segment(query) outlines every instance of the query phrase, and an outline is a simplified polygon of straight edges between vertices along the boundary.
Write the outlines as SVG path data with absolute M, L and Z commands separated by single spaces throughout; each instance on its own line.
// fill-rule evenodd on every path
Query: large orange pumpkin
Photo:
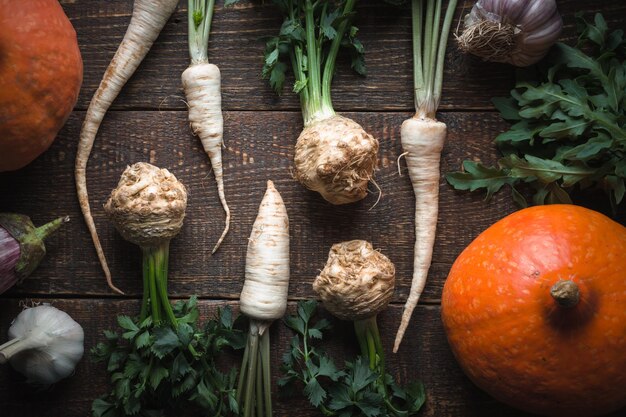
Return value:
M 0 172 L 18 169 L 28 164 L 48 148 L 67 119 L 76 102 L 82 81 L 83 67 L 75 31 L 57 0 L 0 0 Z
M 601 415 L 626 406 L 626 228 L 597 212 L 571 205 L 550 205 L 525 209 L 512 214 L 493 225 L 476 238 L 459 256 L 452 267 L 444 287 L 442 298 L 442 319 L 450 346 L 461 367 L 473 382 L 494 397 L 513 406 L 536 414 L 568 417 Z

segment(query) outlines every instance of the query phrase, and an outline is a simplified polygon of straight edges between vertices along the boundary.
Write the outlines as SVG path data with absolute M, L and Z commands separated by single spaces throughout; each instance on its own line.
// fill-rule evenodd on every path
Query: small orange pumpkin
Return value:
M 0 0 L 0 172 L 15 170 L 25 166 L 50 147 L 57 134 L 68 118 L 77 100 L 83 77 L 83 65 L 75 31 L 58 0 Z
M 626 406 L 626 228 L 597 212 L 571 205 L 551 205 L 528 208 L 514 213 L 494 224 L 475 239 L 454 262 L 444 287 L 442 298 L 442 320 L 452 350 L 463 370 L 474 383 L 497 399 L 518 408 L 541 415 L 574 417 L 602 415 Z

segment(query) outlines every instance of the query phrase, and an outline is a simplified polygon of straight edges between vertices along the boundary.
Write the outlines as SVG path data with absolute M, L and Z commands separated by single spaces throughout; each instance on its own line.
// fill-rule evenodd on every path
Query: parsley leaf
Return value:
M 345 362 L 344 367 L 339 369 L 331 357 L 314 345 L 314 341 L 321 339 L 324 331 L 330 329 L 330 323 L 325 319 L 314 320 L 318 302 L 312 300 L 299 302 L 296 314 L 285 318 L 285 324 L 296 333 L 290 342 L 290 348 L 283 357 L 282 371 L 284 375 L 278 382 L 283 394 L 292 392 L 296 383 L 301 383 L 304 387 L 303 393 L 312 405 L 320 410 L 325 415 L 378 417 L 376 416 L 404 417 L 415 415 L 424 403 L 425 397 L 423 386 L 418 383 L 410 385 L 405 389 L 398 387 L 389 373 L 383 377 L 369 367 L 369 361 L 360 356 Z
M 91 350 L 94 361 L 107 363 L 112 389 L 109 395 L 95 400 L 92 405 L 92 416 L 97 417 L 120 417 L 128 415 L 150 416 L 152 410 L 165 408 L 174 410 L 193 405 L 203 410 L 202 415 L 221 416 L 238 414 L 238 406 L 235 398 L 237 370 L 233 368 L 227 373 L 220 372 L 216 363 L 220 353 L 225 348 L 239 349 L 243 346 L 241 339 L 246 337 L 239 319 L 234 320 L 230 307 L 219 309 L 217 317 L 206 321 L 202 327 L 198 323 L 199 312 L 196 298 L 178 302 L 172 307 L 178 323 L 176 330 L 166 325 L 154 325 L 150 319 L 139 322 L 137 318 L 118 316 L 118 324 L 125 332 L 121 335 L 111 331 L 105 331 L 106 339 Z

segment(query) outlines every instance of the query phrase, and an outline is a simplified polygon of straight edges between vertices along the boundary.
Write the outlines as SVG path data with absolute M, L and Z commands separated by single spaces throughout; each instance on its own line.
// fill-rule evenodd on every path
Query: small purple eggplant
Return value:
M 37 228 L 33 224 L 28 216 L 10 213 L 0 213 L 0 295 L 15 285 L 20 283 L 34 271 L 47 252 L 43 240 L 54 232 L 64 223 L 70 220 L 68 216 L 62 217 Z

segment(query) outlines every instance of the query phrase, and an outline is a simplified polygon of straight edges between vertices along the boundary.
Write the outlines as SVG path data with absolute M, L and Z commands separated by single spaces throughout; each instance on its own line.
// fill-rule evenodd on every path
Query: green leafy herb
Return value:
M 128 415 L 149 416 L 156 410 L 165 408 L 174 409 L 193 404 L 204 411 L 205 415 L 218 416 L 237 414 L 238 408 L 235 400 L 236 368 L 225 374 L 219 371 L 215 362 L 220 352 L 226 347 L 241 349 L 245 343 L 245 334 L 234 325 L 230 307 L 221 308 L 216 319 L 208 320 L 202 327 L 198 323 L 197 299 L 193 297 L 187 301 L 180 301 L 172 308 L 179 324 L 176 329 L 166 325 L 155 325 L 150 317 L 142 321 L 125 316 L 118 316 L 118 322 L 123 334 L 105 331 L 106 341 L 98 344 L 91 352 L 95 361 L 105 363 L 111 375 L 112 392 L 106 396 L 95 400 L 92 405 L 93 417 L 119 417 Z
M 513 191 L 513 198 L 522 207 L 528 203 L 517 188 L 521 184 L 529 184 L 534 191 L 533 204 L 570 203 L 569 191 L 575 188 L 598 187 L 606 191 L 614 207 L 624 199 L 626 174 L 626 63 L 625 59 L 626 43 L 622 29 L 610 32 L 602 14 L 596 14 L 593 22 L 588 22 L 579 14 L 577 18 L 577 27 L 580 34 L 576 48 L 559 42 L 545 60 L 536 67 L 518 72 L 517 83 L 509 98 L 495 98 L 493 102 L 503 118 L 513 123 L 510 129 L 497 137 L 495 143 L 503 155 L 496 167 L 486 167 L 473 161 L 464 161 L 463 172 L 448 173 L 447 180 L 454 188 L 462 190 L 486 189 L 487 199 L 507 184 Z
M 301 105 L 305 123 L 321 114 L 334 114 L 330 93 L 331 82 L 335 71 L 335 61 L 341 47 L 348 49 L 352 60 L 352 67 L 359 75 L 365 75 L 364 47 L 356 36 L 358 29 L 350 24 L 354 14 L 355 0 L 332 1 L 328 0 L 273 0 L 285 17 L 278 35 L 266 39 L 262 76 L 268 80 L 271 87 L 280 95 L 283 89 L 287 71 L 290 66 L 295 76 L 293 91 L 300 95 Z
M 404 388 L 399 387 L 390 374 L 381 375 L 371 368 L 368 360 L 358 355 L 354 360 L 345 362 L 344 368 L 338 368 L 331 357 L 315 346 L 315 342 L 323 339 L 323 332 L 330 329 L 330 323 L 324 319 L 313 321 L 318 304 L 312 300 L 299 302 L 296 315 L 285 318 L 286 325 L 296 333 L 292 338 L 289 351 L 284 354 L 282 370 L 284 375 L 278 383 L 286 393 L 292 392 L 296 383 L 303 384 L 303 391 L 310 403 L 325 415 L 342 417 L 361 416 L 369 417 L 382 416 L 403 417 L 416 414 L 426 400 L 423 386 L 419 382 Z

